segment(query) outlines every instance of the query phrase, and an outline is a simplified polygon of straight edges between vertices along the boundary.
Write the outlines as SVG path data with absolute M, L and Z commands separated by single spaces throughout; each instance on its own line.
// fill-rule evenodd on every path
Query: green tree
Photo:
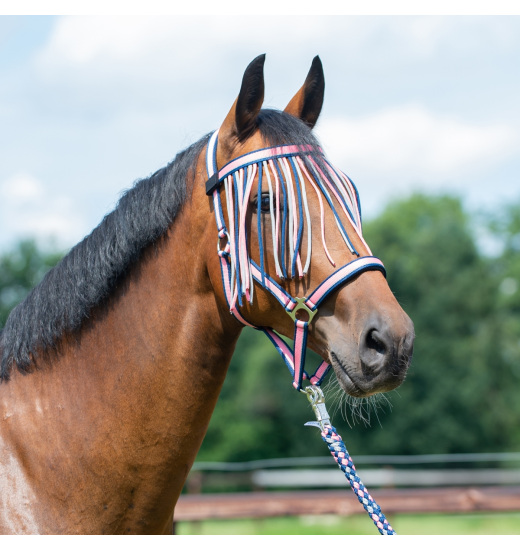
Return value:
M 436 197 L 416 195 L 407 200 L 391 204 L 378 219 L 367 225 L 365 233 L 368 241 L 387 267 L 390 286 L 415 323 L 416 341 L 412 368 L 394 403 L 390 430 L 382 432 L 379 439 L 386 452 L 403 453 L 468 452 L 510 450 L 518 412 L 514 379 L 500 352 L 500 327 L 497 297 L 497 280 L 490 260 L 481 253 L 477 245 L 469 216 L 463 210 L 460 200 L 448 196 Z
M 388 271 L 388 281 L 397 298 L 414 322 L 417 336 L 412 367 L 404 384 L 385 398 L 362 400 L 344 399 L 335 405 L 330 396 L 338 396 L 333 374 L 329 375 L 330 383 L 325 389 L 334 423 L 354 457 L 360 454 L 408 454 L 512 450 L 516 442 L 518 365 L 505 356 L 502 346 L 503 314 L 499 297 L 499 268 L 479 250 L 470 218 L 457 198 L 416 195 L 389 205 L 378 218 L 365 224 L 365 235 L 374 253 L 382 259 Z M 201 460 L 250 460 L 263 457 L 323 455 L 326 451 L 318 433 L 302 425 L 313 417 L 306 400 L 292 389 L 280 359 L 264 336 L 249 330 L 240 338 L 221 397 L 199 456 Z M 517 325 L 510 327 L 511 341 L 518 342 L 520 332 Z M 511 242 L 518 244 L 520 239 L 511 234 Z M 370 424 L 359 420 L 370 417 Z
M 24 299 L 27 294 L 42 278 L 46 272 L 60 260 L 61 254 L 53 250 L 43 250 L 32 240 L 25 240 L 20 242 L 11 250 L 0 256 L 0 327 L 4 325 L 9 313 L 14 306 Z
M 366 401 L 340 398 L 333 373 L 325 384 L 328 407 L 334 423 L 354 457 L 363 454 L 405 454 L 515 450 L 520 442 L 518 388 L 520 377 L 520 206 L 510 206 L 494 225 L 495 234 L 503 244 L 503 254 L 489 259 L 479 248 L 470 217 L 456 197 L 416 195 L 389 205 L 379 217 L 365 224 L 364 233 L 374 252 L 387 267 L 389 285 L 414 322 L 417 336 L 412 367 L 404 384 L 386 397 Z M 264 334 L 246 328 L 240 339 L 198 460 L 230 460 L 235 461 L 297 456 L 325 456 L 327 452 L 317 430 L 302 426 L 314 417 L 306 398 L 294 390 L 285 365 Z M 8 313 L 59 259 L 61 254 L 41 250 L 32 241 L 25 241 L 0 258 L 0 324 L 4 324 Z M 310 352 L 309 361 L 318 364 L 318 358 Z M 370 416 L 370 424 L 363 422 Z
M 493 265 L 498 284 L 497 308 L 500 328 L 499 334 L 500 346 L 500 357 L 506 364 L 509 371 L 507 378 L 511 380 L 512 388 L 520 386 L 520 203 L 507 205 L 492 221 L 491 227 L 502 246 L 501 253 L 495 258 Z M 516 444 L 520 444 L 520 429 L 516 429 L 514 440 Z

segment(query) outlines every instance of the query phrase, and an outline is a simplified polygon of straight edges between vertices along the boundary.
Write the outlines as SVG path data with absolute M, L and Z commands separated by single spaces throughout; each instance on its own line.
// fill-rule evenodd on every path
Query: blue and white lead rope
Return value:
M 395 535 L 395 532 L 382 512 L 380 507 L 371 496 L 356 472 L 354 464 L 347 450 L 343 441 L 333 426 L 328 426 L 321 434 L 322 438 L 327 444 L 331 453 L 338 465 L 345 475 L 354 493 L 382 535 Z
M 323 392 L 318 386 L 309 386 L 300 391 L 306 394 L 316 416 L 317 421 L 307 422 L 305 426 L 314 426 L 320 429 L 322 438 L 326 442 L 331 453 L 334 459 L 346 477 L 350 485 L 352 490 L 379 531 L 383 535 L 395 535 L 396 533 L 391 526 L 382 511 L 380 507 L 372 497 L 357 474 L 355 466 L 350 456 L 342 439 L 332 425 L 326 408 Z

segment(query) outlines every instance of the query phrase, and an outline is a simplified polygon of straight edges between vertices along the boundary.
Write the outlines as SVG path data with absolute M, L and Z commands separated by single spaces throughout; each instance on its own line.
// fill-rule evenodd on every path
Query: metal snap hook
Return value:
M 314 426 L 320 428 L 322 432 L 327 426 L 331 426 L 330 418 L 325 405 L 325 398 L 323 392 L 319 386 L 314 385 L 310 385 L 300 391 L 306 394 L 309 401 L 316 416 L 317 421 L 313 421 L 305 423 L 305 426 Z

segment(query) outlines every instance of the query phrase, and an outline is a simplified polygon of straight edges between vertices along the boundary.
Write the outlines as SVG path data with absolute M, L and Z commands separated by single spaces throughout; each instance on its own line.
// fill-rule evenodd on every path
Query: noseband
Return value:
M 351 242 L 334 205 L 333 197 L 364 244 L 361 232 L 361 217 L 357 192 L 352 182 L 328 163 L 321 151 L 306 145 L 285 145 L 257 150 L 234 159 L 219 170 L 216 159 L 218 130 L 209 139 L 206 156 L 207 175 L 206 194 L 212 196 L 219 240 L 217 248 L 220 261 L 223 286 L 230 312 L 243 324 L 264 332 L 277 349 L 292 375 L 294 387 L 299 391 L 305 378 L 313 385 L 320 386 L 331 366 L 324 360 L 311 376 L 304 370 L 308 329 L 322 302 L 336 289 L 364 271 L 377 270 L 385 274 L 383 263 L 374 256 L 360 256 Z M 322 219 L 322 242 L 330 262 L 335 265 L 327 250 L 324 238 L 323 196 L 333 212 L 337 226 L 349 250 L 358 257 L 335 271 L 306 297 L 293 297 L 264 271 L 263 261 L 264 255 L 261 228 L 260 198 L 263 178 L 267 179 L 269 187 L 271 221 L 275 251 L 276 274 L 282 278 L 304 277 L 309 266 L 311 254 L 310 221 L 304 182 L 304 174 L 318 195 Z M 294 345 L 292 350 L 272 328 L 254 326 L 243 317 L 238 309 L 244 297 L 252 303 L 253 295 L 253 280 L 277 299 L 294 322 Z M 260 266 L 247 255 L 246 214 L 253 182 L 258 176 L 258 220 L 260 256 Z M 303 224 L 306 217 L 308 225 L 307 261 L 303 267 L 299 249 L 302 244 Z M 220 193 L 221 184 L 225 185 L 228 210 L 229 232 L 224 219 Z M 278 258 L 278 244 L 274 234 L 281 236 L 280 262 Z M 283 258 L 290 255 L 290 265 L 285 266 Z M 272 221 L 276 199 L 276 223 Z M 285 240 L 289 240 L 289 250 L 284 250 Z M 323 162 L 317 163 L 314 159 L 318 157 Z M 283 203 L 283 214 L 278 214 Z M 293 190 L 292 177 L 296 180 Z

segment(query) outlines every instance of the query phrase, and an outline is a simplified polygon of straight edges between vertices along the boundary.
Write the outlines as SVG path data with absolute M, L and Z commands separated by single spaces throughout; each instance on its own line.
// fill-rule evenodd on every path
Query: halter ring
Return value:
M 295 307 L 291 310 L 285 310 L 288 314 L 293 320 L 295 323 L 298 319 L 295 314 L 300 310 L 304 310 L 308 314 L 309 318 L 307 321 L 308 324 L 310 324 L 312 320 L 317 313 L 317 309 L 311 310 L 306 304 L 307 298 L 303 297 L 295 298 L 296 303 Z
M 218 236 L 217 247 L 217 251 L 219 255 L 229 253 L 230 247 L 230 237 L 226 229 L 222 229 L 219 233 Z M 224 249 L 221 249 L 221 241 L 224 239 L 228 240 L 227 241 L 224 247 Z

